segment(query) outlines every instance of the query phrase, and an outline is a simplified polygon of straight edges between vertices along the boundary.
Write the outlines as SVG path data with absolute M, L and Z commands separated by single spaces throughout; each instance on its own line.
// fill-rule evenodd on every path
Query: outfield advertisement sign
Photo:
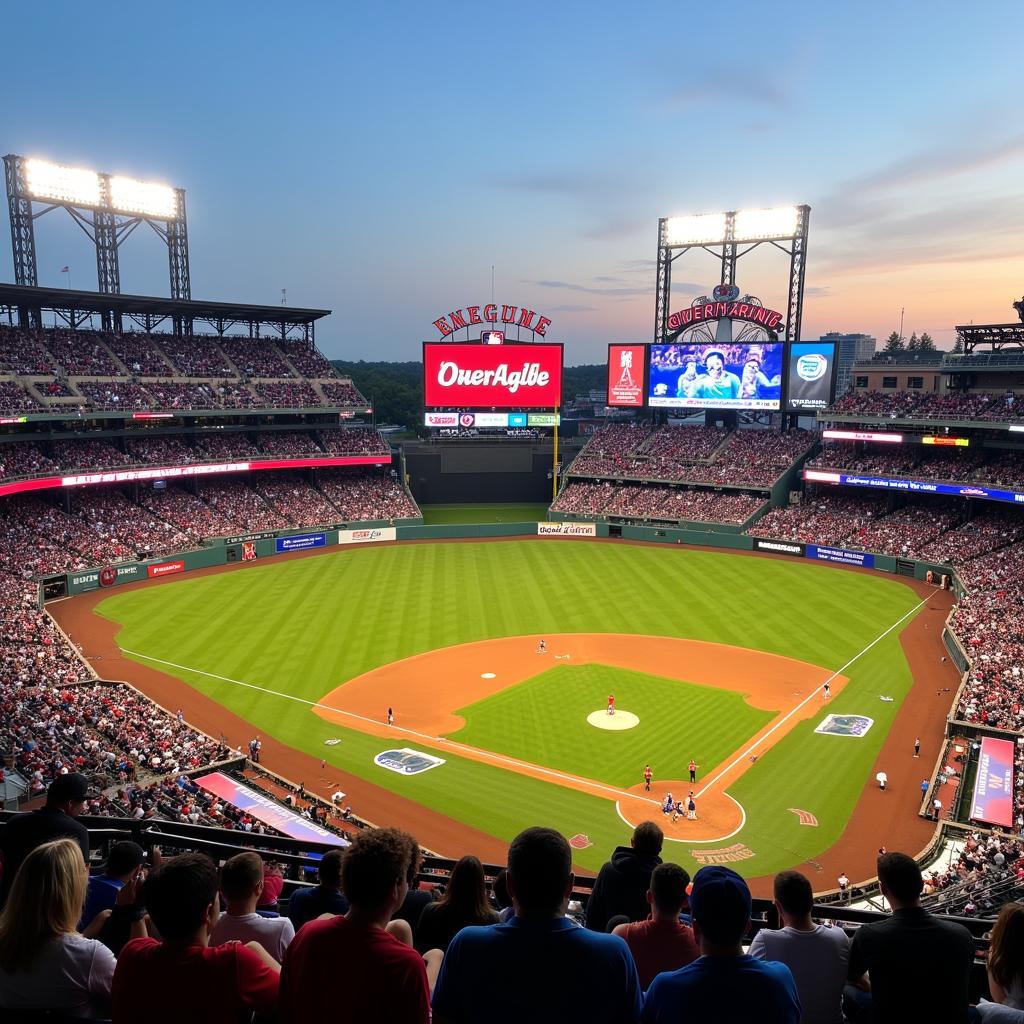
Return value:
M 275 542 L 277 553 L 282 553 L 324 546 L 326 545 L 326 532 L 318 532 L 277 538 Z
M 135 563 L 121 565 L 68 574 L 68 587 L 71 594 L 99 588 L 104 588 L 123 583 L 144 578 L 143 566 Z
M 805 552 L 807 558 L 867 568 L 874 568 L 874 554 L 860 551 L 854 551 L 817 545 L 807 544 Z
M 1008 828 L 1013 826 L 1013 771 L 1015 748 L 1014 741 L 987 737 L 981 739 L 981 749 L 975 782 L 970 817 L 974 820 Z
M 419 774 L 444 764 L 445 760 L 429 754 L 408 748 L 385 750 L 374 757 L 374 764 L 404 776 Z
M 770 540 L 759 538 L 754 538 L 753 545 L 753 550 L 794 556 L 803 556 L 805 552 L 805 545 L 799 542 Z
M 350 530 L 338 530 L 338 543 L 342 545 L 366 543 L 373 543 L 395 541 L 397 537 L 397 530 L 393 527 L 385 527 L 381 528 L 369 528 Z
M 194 779 L 200 787 L 220 798 L 229 802 L 265 824 L 296 840 L 341 846 L 349 846 L 347 840 L 286 809 L 274 799 L 234 780 L 219 771 Z
M 176 560 L 146 566 L 148 578 L 160 578 L 169 575 L 179 574 L 185 571 L 185 564 L 183 560 Z
M 537 527 L 538 536 L 580 536 L 595 537 L 597 533 L 596 523 L 578 522 L 538 522 Z
M 965 497 L 974 497 L 988 500 L 1024 504 L 1024 492 L 970 485 L 960 485 L 910 479 L 863 475 L 808 469 L 803 472 L 803 479 L 808 482 L 861 487 L 917 493 L 926 493 Z

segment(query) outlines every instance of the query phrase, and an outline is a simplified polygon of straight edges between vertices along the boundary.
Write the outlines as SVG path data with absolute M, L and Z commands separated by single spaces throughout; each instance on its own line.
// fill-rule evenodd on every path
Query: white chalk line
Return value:
M 441 737 L 393 725 L 388 730 L 400 733 L 449 749 L 455 748 L 478 755 L 485 761 L 495 761 L 584 786 L 591 789 L 598 789 L 616 796 L 642 800 L 660 807 L 660 802 L 652 798 L 647 798 L 585 778 L 562 772 Z M 279 691 L 169 661 L 122 648 L 122 653 L 147 661 L 171 667 L 296 702 L 377 726 L 385 724 L 379 720 Z

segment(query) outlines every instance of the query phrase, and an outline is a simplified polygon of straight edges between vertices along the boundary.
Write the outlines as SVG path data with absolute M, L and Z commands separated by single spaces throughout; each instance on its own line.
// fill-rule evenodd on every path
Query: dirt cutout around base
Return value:
M 397 738 L 404 743 L 425 742 L 459 756 L 571 788 L 615 802 L 620 816 L 630 826 L 660 814 L 661 796 L 670 791 L 678 800 L 693 791 L 698 804 L 697 819 L 662 817 L 667 838 L 685 842 L 711 842 L 726 839 L 741 828 L 746 818 L 742 806 L 724 792 L 767 750 L 785 736 L 796 724 L 818 713 L 826 702 L 820 688 L 829 679 L 834 696 L 846 685 L 847 677 L 802 661 L 749 649 L 688 639 L 628 634 L 545 634 L 546 652 L 538 652 L 539 636 L 506 637 L 438 649 L 387 664 L 350 680 L 323 696 L 314 711 L 323 718 L 377 736 Z M 664 777 L 653 781 L 651 793 L 644 792 L 642 781 L 627 790 L 445 738 L 466 724 L 456 710 L 520 684 L 561 663 L 575 665 L 591 663 L 741 693 L 751 706 L 777 714 L 709 777 L 695 784 Z M 389 704 L 395 708 L 395 723 L 389 727 L 384 718 Z

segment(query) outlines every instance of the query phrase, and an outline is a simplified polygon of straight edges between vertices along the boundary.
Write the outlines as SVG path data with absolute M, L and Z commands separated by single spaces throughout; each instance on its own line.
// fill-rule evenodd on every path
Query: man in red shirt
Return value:
M 400 907 L 418 871 L 420 856 L 417 842 L 411 835 L 396 829 L 371 829 L 359 833 L 342 856 L 341 885 L 351 907 L 345 916 L 324 916 L 303 926 L 287 950 L 281 976 L 281 1018 L 290 1024 L 330 1020 L 334 1024 L 349 1022 L 386 1021 L 390 1024 L 430 1024 L 430 980 L 437 977 L 442 953 L 433 949 L 424 958 L 389 930 L 388 925 L 395 910 Z M 339 998 L 337 981 L 342 983 L 344 995 Z
M 686 889 L 690 881 L 688 873 L 677 865 L 669 863 L 658 864 L 652 873 L 647 899 L 651 907 L 651 916 L 645 921 L 618 925 L 612 932 L 625 940 L 630 949 L 637 967 L 642 988 L 646 990 L 657 974 L 666 971 L 674 971 L 696 960 L 700 954 L 691 928 L 680 922 L 679 915 L 686 899 Z
M 220 915 L 217 871 L 212 861 L 202 854 L 183 854 L 162 863 L 145 881 L 142 901 L 164 941 L 144 937 L 128 941 L 119 955 L 113 981 L 113 1015 L 120 1024 L 178 1024 L 185 1019 L 191 1024 L 221 1024 L 239 1019 L 243 1013 L 273 1013 L 277 1004 L 279 975 L 276 963 L 258 943 L 230 943 L 210 948 L 209 936 Z

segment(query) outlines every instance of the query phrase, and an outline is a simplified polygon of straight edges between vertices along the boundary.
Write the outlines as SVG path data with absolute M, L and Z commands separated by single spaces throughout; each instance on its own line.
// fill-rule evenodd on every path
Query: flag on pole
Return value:
M 70 272 L 70 268 L 69 266 L 66 266 L 62 267 L 60 272 L 63 273 L 68 273 Z

